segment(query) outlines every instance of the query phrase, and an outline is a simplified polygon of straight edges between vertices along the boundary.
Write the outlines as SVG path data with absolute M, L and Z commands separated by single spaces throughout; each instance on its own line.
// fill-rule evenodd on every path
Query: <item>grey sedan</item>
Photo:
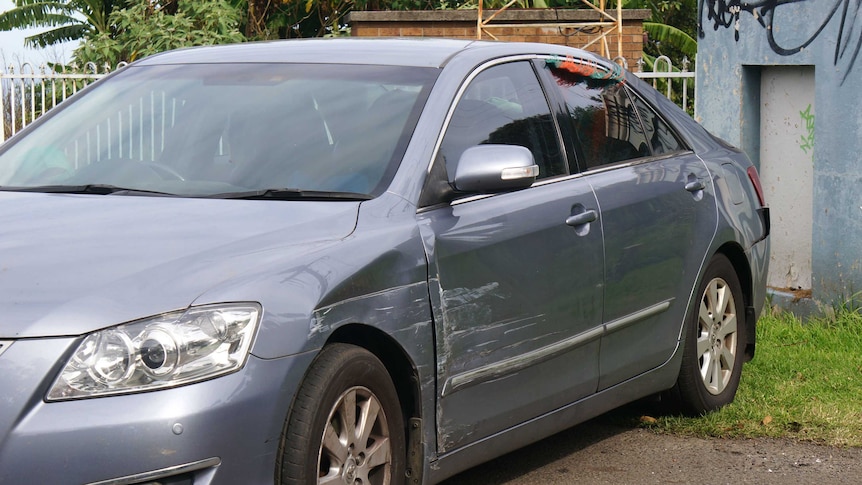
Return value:
M 138 61 L 90 87 L 39 119 L 0 149 L 0 484 L 430 484 L 633 400 L 656 394 L 678 413 L 703 414 L 733 401 L 744 363 L 755 355 L 755 323 L 764 303 L 770 220 L 755 168 L 743 153 L 710 135 L 669 101 L 619 66 L 581 50 L 552 45 L 434 40 L 335 39 L 233 45 L 174 51 Z

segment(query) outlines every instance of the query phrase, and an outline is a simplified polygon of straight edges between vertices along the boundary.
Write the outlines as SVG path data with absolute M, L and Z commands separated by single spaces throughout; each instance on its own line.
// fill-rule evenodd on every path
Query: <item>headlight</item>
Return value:
M 166 388 L 220 376 L 240 369 L 246 361 L 261 312 L 258 304 L 225 304 L 190 308 L 185 311 L 164 314 L 92 333 L 85 337 L 66 364 L 47 395 L 47 400 L 52 401 L 109 395 Z

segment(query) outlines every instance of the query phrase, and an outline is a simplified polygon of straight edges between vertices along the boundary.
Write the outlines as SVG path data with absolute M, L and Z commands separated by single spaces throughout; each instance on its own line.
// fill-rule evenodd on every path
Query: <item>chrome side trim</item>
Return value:
M 1 355 L 12 345 L 13 341 L 9 340 L 0 340 L 0 355 Z
M 219 466 L 221 462 L 219 458 L 214 457 L 194 462 L 185 464 L 127 476 L 95 482 L 91 482 L 84 485 L 131 485 L 190 472 L 202 469 Z
M 577 173 L 564 176 L 559 176 L 538 180 L 528 188 L 539 187 L 556 183 L 564 182 L 570 180 L 584 177 L 582 173 Z M 503 195 L 513 193 L 517 193 L 520 191 L 512 191 L 510 192 L 504 192 L 492 194 L 478 194 L 456 199 L 449 203 L 450 206 L 456 206 L 461 204 L 492 197 L 499 195 Z
M 610 333 L 618 331 L 639 321 L 659 314 L 667 310 L 674 299 L 674 297 L 665 301 L 610 322 L 605 325 L 606 333 Z
M 450 377 L 443 386 L 442 396 L 446 396 L 462 389 L 473 386 L 511 374 L 551 359 L 601 337 L 604 331 L 602 327 L 597 327 L 559 342 L 541 348 L 534 351 L 516 356 Z

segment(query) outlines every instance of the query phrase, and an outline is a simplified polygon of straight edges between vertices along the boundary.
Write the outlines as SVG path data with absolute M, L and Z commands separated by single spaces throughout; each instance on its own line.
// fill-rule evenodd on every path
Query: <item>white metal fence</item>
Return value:
M 108 67 L 100 71 L 98 67 L 91 63 L 83 69 L 58 72 L 45 65 L 35 68 L 29 64 L 24 64 L 17 69 L 10 65 L 5 71 L 0 73 L 0 141 L 4 141 L 22 129 L 38 117 L 81 89 L 110 72 Z M 676 70 L 667 57 L 661 56 L 655 60 L 653 72 L 643 72 L 643 61 L 639 60 L 634 73 L 643 79 L 652 80 L 652 85 L 693 115 L 694 78 L 696 73 L 688 71 L 688 61 L 684 59 L 682 69 Z M 121 63 L 118 68 L 124 67 L 125 63 Z
M 13 65 L 9 65 L 4 72 L 0 72 L 0 141 L 5 140 L 19 131 L 38 117 L 81 89 L 110 72 L 107 66 L 101 72 L 95 64 L 90 63 L 80 70 L 76 66 L 66 67 L 56 70 L 44 64 L 37 68 L 29 63 L 24 63 L 17 68 Z M 126 64 L 121 62 L 120 68 Z
M 681 69 L 676 69 L 667 56 L 660 56 L 653 62 L 653 70 L 649 72 L 643 72 L 644 63 L 642 59 L 638 61 L 636 75 L 642 79 L 651 80 L 653 86 L 679 105 L 684 110 L 694 116 L 693 102 L 695 83 L 695 72 L 688 70 L 690 62 L 687 58 L 683 58 Z

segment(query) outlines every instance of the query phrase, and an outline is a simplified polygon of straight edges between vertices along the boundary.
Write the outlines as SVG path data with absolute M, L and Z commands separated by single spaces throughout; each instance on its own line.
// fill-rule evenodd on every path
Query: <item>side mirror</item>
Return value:
M 535 181 L 539 173 L 539 168 L 535 163 L 532 153 L 526 147 L 511 145 L 493 145 L 489 144 L 470 147 L 463 152 L 456 168 L 453 183 L 454 188 L 460 192 L 492 193 L 520 189 L 531 186 Z

